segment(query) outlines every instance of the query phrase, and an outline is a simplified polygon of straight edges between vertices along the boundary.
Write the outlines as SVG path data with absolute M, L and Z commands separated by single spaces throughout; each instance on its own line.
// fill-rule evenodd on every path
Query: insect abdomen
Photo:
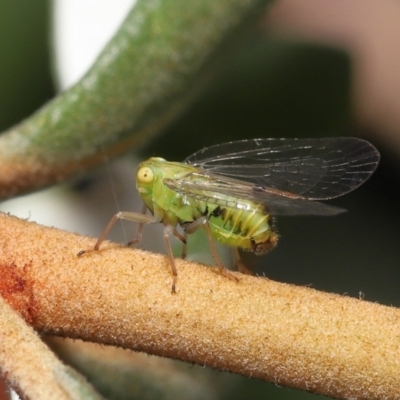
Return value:
M 263 206 L 251 205 L 242 208 L 228 207 L 223 208 L 219 206 L 209 213 L 209 219 L 211 230 L 215 239 L 223 244 L 244 249 L 245 250 L 253 251 L 257 254 L 262 254 L 273 248 L 277 243 L 278 235 L 274 232 L 270 215 L 264 212 Z

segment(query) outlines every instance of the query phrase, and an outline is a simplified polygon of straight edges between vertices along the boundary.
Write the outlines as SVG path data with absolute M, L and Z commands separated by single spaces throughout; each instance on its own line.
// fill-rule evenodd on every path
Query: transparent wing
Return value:
M 260 193 L 265 192 L 270 188 L 288 193 L 302 196 L 303 200 L 324 200 L 338 197 L 352 191 L 366 181 L 374 171 L 379 163 L 380 155 L 376 148 L 367 141 L 357 138 L 338 137 L 340 138 L 301 139 L 283 139 L 265 138 L 230 142 L 209 147 L 199 151 L 188 157 L 184 162 L 202 169 L 206 174 L 229 178 L 246 182 L 258 187 Z M 268 194 L 269 200 L 274 196 L 278 199 L 279 193 Z
M 181 179 L 164 179 L 164 183 L 171 189 L 181 194 L 212 204 L 217 204 L 222 207 L 226 206 L 240 208 L 245 207 L 244 201 L 249 200 L 258 204 L 264 204 L 269 213 L 273 215 L 315 215 L 324 216 L 335 215 L 345 211 L 344 209 L 313 201 L 307 199 L 298 195 L 269 188 L 261 188 L 253 184 L 214 174 L 210 174 L 200 169 L 198 173 L 192 173 Z

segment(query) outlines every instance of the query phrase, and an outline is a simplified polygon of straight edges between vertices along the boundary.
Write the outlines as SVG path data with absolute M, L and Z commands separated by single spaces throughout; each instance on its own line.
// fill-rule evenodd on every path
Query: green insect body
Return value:
M 249 272 L 241 262 L 238 248 L 262 254 L 276 246 L 278 238 L 273 225 L 273 216 L 286 215 L 303 215 L 330 216 L 342 213 L 343 209 L 319 202 L 341 196 L 354 190 L 368 179 L 377 167 L 380 157 L 376 148 L 367 141 L 357 138 L 338 137 L 313 139 L 285 139 L 263 138 L 224 143 L 203 149 L 186 158 L 183 163 L 169 162 L 161 158 L 151 158 L 139 165 L 136 176 L 136 186 L 145 206 L 142 213 L 122 211 L 114 215 L 92 249 L 79 251 L 78 256 L 98 249 L 117 220 L 122 219 L 138 223 L 137 237 L 129 245 L 141 240 L 143 225 L 161 223 L 165 226 L 163 234 L 173 277 L 172 288 L 174 293 L 177 280 L 177 271 L 171 247 L 170 236 L 174 235 L 184 243 L 182 257 L 186 256 L 186 236 L 200 228 L 205 228 L 211 251 L 221 274 L 237 281 L 237 277 L 225 268 L 216 250 L 213 239 L 232 248 L 235 264 L 241 272 Z M 148 209 L 153 216 L 146 215 Z M 178 231 L 178 227 L 182 228 L 183 234 Z
M 183 194 L 170 189 L 165 183 L 166 181 L 183 179 L 206 186 L 208 177 L 204 175 L 199 175 L 197 168 L 186 164 L 175 162 L 169 162 L 161 158 L 151 158 L 139 165 L 136 178 L 137 189 L 145 204 L 157 220 L 165 225 L 180 225 L 184 228 L 188 224 L 192 223 L 202 217 L 207 217 L 213 238 L 222 244 L 247 250 L 253 251 L 257 254 L 262 254 L 273 248 L 277 244 L 278 236 L 273 230 L 272 219 L 264 205 L 223 194 L 217 194 L 202 190 L 194 191 L 189 195 Z M 214 198 L 212 203 L 207 199 Z

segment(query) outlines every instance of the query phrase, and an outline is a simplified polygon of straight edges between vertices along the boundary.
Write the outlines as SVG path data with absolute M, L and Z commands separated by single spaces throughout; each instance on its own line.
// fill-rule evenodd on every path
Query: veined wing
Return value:
M 269 213 L 273 215 L 318 215 L 322 216 L 335 215 L 345 211 L 344 209 L 309 200 L 299 195 L 281 191 L 271 188 L 262 188 L 251 183 L 245 182 L 227 177 L 210 174 L 206 171 L 199 170 L 199 172 L 190 174 L 181 179 L 164 179 L 164 183 L 171 189 L 180 194 L 210 203 L 225 206 L 240 208 L 246 207 L 245 201 L 251 201 L 257 204 L 264 204 Z
M 324 200 L 338 197 L 352 191 L 366 181 L 374 171 L 379 163 L 380 155 L 376 148 L 367 141 L 357 138 L 338 137 L 338 138 L 302 139 L 283 139 L 265 138 L 230 142 L 209 147 L 199 151 L 190 156 L 184 161 L 204 170 L 206 174 L 222 176 L 250 183 L 254 186 L 264 190 L 270 188 L 301 196 L 305 199 L 312 200 Z M 268 196 L 279 196 L 276 194 Z

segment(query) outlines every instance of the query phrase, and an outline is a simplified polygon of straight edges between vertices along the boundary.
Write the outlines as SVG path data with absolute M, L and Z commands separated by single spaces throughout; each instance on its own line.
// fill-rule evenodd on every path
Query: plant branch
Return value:
M 237 45 L 237 39 L 252 29 L 271 0 L 200 0 L 193 2 L 182 0 L 168 0 L 156 1 L 138 0 L 122 25 L 88 72 L 78 83 L 47 104 L 30 117 L 0 136 L 0 199 L 35 190 L 83 173 L 87 169 L 103 163 L 105 158 L 120 155 L 141 144 L 160 132 L 196 98 L 215 74 L 226 62 L 226 53 Z
M 211 268 L 177 259 L 178 279 L 177 294 L 170 294 L 171 278 L 167 257 L 106 243 L 100 252 L 87 254 L 79 259 L 76 255 L 78 251 L 93 246 L 94 240 L 0 214 L 1 247 L 0 264 L 2 278 L 0 291 L 10 304 L 36 329 L 41 332 L 119 346 L 178 359 L 339 398 L 399 398 L 400 376 L 400 310 L 352 298 L 319 292 L 313 289 L 274 282 L 268 279 L 238 275 L 240 279 L 238 283 L 220 276 Z
M 0 297 L 0 360 L 1 372 L 8 382 L 23 398 L 47 400 L 56 398 L 62 400 L 81 398 L 92 400 L 98 400 L 102 399 L 80 374 L 62 363 L 58 359 L 39 338 L 36 332 L 32 330 L 4 300 Z M 15 285 L 10 290 L 18 290 Z

